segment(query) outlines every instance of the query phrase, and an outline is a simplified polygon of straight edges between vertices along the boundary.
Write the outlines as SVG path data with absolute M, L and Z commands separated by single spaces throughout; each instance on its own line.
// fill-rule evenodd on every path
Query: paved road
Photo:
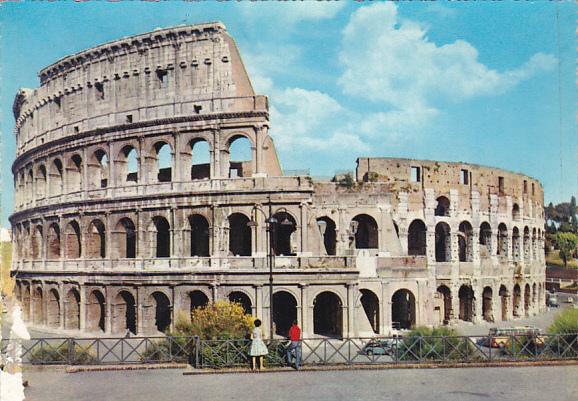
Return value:
M 481 400 L 520 401 L 575 401 L 578 393 L 578 366 L 557 367 L 481 368 L 404 370 L 348 371 L 223 374 L 193 376 L 183 376 L 180 370 L 98 372 L 67 374 L 62 371 L 25 372 L 25 378 L 30 379 L 30 386 L 26 391 L 26 401 L 95 401 L 165 401 L 276 400 L 281 401 L 290 400 L 307 401 L 311 400 L 418 401 L 440 400 L 449 401 L 477 401 Z

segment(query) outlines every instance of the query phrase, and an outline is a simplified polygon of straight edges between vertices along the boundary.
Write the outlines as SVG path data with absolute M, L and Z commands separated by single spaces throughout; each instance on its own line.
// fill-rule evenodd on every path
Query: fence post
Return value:
M 199 353 L 200 341 L 200 337 L 198 336 L 194 336 L 194 340 L 195 362 L 195 368 L 199 368 Z
M 69 365 L 73 365 L 75 361 L 75 341 L 73 338 L 69 338 L 67 342 L 67 355 L 67 360 Z

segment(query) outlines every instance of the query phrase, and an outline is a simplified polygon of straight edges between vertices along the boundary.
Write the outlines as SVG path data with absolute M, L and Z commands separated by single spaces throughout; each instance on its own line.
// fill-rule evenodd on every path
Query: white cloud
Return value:
M 343 31 L 343 40 L 340 60 L 346 68 L 339 81 L 345 93 L 388 105 L 403 110 L 425 108 L 435 98 L 440 97 L 457 101 L 477 96 L 503 93 L 516 85 L 521 81 L 527 79 L 540 72 L 552 69 L 556 61 L 553 56 L 540 53 L 536 54 L 526 63 L 517 69 L 501 72 L 492 69 L 479 62 L 477 49 L 466 41 L 458 40 L 450 44 L 438 46 L 427 38 L 427 30 L 417 22 L 399 19 L 396 5 L 392 3 L 379 3 L 360 8 L 353 13 L 348 24 Z
M 270 22 L 277 21 L 281 21 L 285 24 L 291 24 L 302 21 L 321 20 L 334 18 L 341 9 L 347 5 L 345 1 L 317 1 L 297 1 L 283 2 L 273 1 L 263 2 L 257 5 L 252 2 L 243 2 L 239 4 L 242 14 L 246 17 L 264 17 L 265 20 Z

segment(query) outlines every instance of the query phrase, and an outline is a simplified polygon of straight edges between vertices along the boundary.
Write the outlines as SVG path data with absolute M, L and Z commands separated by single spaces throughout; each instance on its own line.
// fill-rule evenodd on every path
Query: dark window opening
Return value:
M 411 182 L 421 182 L 421 169 L 420 167 L 412 166 L 411 169 Z
M 469 185 L 469 172 L 467 169 L 463 169 L 461 170 L 460 179 L 460 184 L 465 185 Z
M 104 87 L 102 83 L 98 82 L 97 81 L 94 85 L 96 97 L 97 100 L 103 100 L 105 97 Z
M 498 177 L 498 187 L 500 194 L 503 194 L 504 192 L 504 177 Z
M 126 123 L 132 123 L 133 121 L 133 116 L 131 114 L 127 114 L 129 115 L 126 115 Z
M 159 84 L 159 88 L 166 88 L 168 84 L 168 72 L 167 70 L 159 69 L 155 71 L 158 79 Z

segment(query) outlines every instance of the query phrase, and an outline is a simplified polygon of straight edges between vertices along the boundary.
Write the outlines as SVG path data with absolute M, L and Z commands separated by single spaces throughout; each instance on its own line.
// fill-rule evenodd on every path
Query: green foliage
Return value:
M 563 311 L 557 315 L 552 324 L 548 329 L 548 332 L 552 334 L 578 334 L 578 309 L 571 308 Z
M 30 354 L 30 362 L 34 364 L 65 364 L 84 365 L 91 364 L 96 362 L 96 357 L 91 353 L 89 349 L 76 344 L 73 350 L 69 349 L 69 345 L 65 342 L 58 346 L 54 347 L 47 344 L 37 344 L 32 350 Z
M 188 362 L 193 354 L 194 348 L 194 338 L 177 337 L 169 336 L 167 338 L 147 344 L 146 350 L 141 354 L 141 362 Z
M 571 259 L 576 251 L 576 247 L 578 243 L 578 236 L 572 233 L 562 232 L 556 233 L 556 244 L 560 251 L 560 256 L 564 262 L 564 266 L 567 267 L 568 259 Z
M 419 327 L 410 331 L 408 335 L 404 336 L 403 340 L 399 346 L 398 355 L 401 360 L 409 361 L 414 360 L 453 360 L 476 359 L 476 348 L 467 337 L 460 337 L 456 330 L 450 328 L 444 327 L 429 328 L 425 327 Z
M 337 180 L 337 182 L 338 186 L 343 187 L 349 189 L 353 188 L 355 184 L 351 173 L 347 173 Z

